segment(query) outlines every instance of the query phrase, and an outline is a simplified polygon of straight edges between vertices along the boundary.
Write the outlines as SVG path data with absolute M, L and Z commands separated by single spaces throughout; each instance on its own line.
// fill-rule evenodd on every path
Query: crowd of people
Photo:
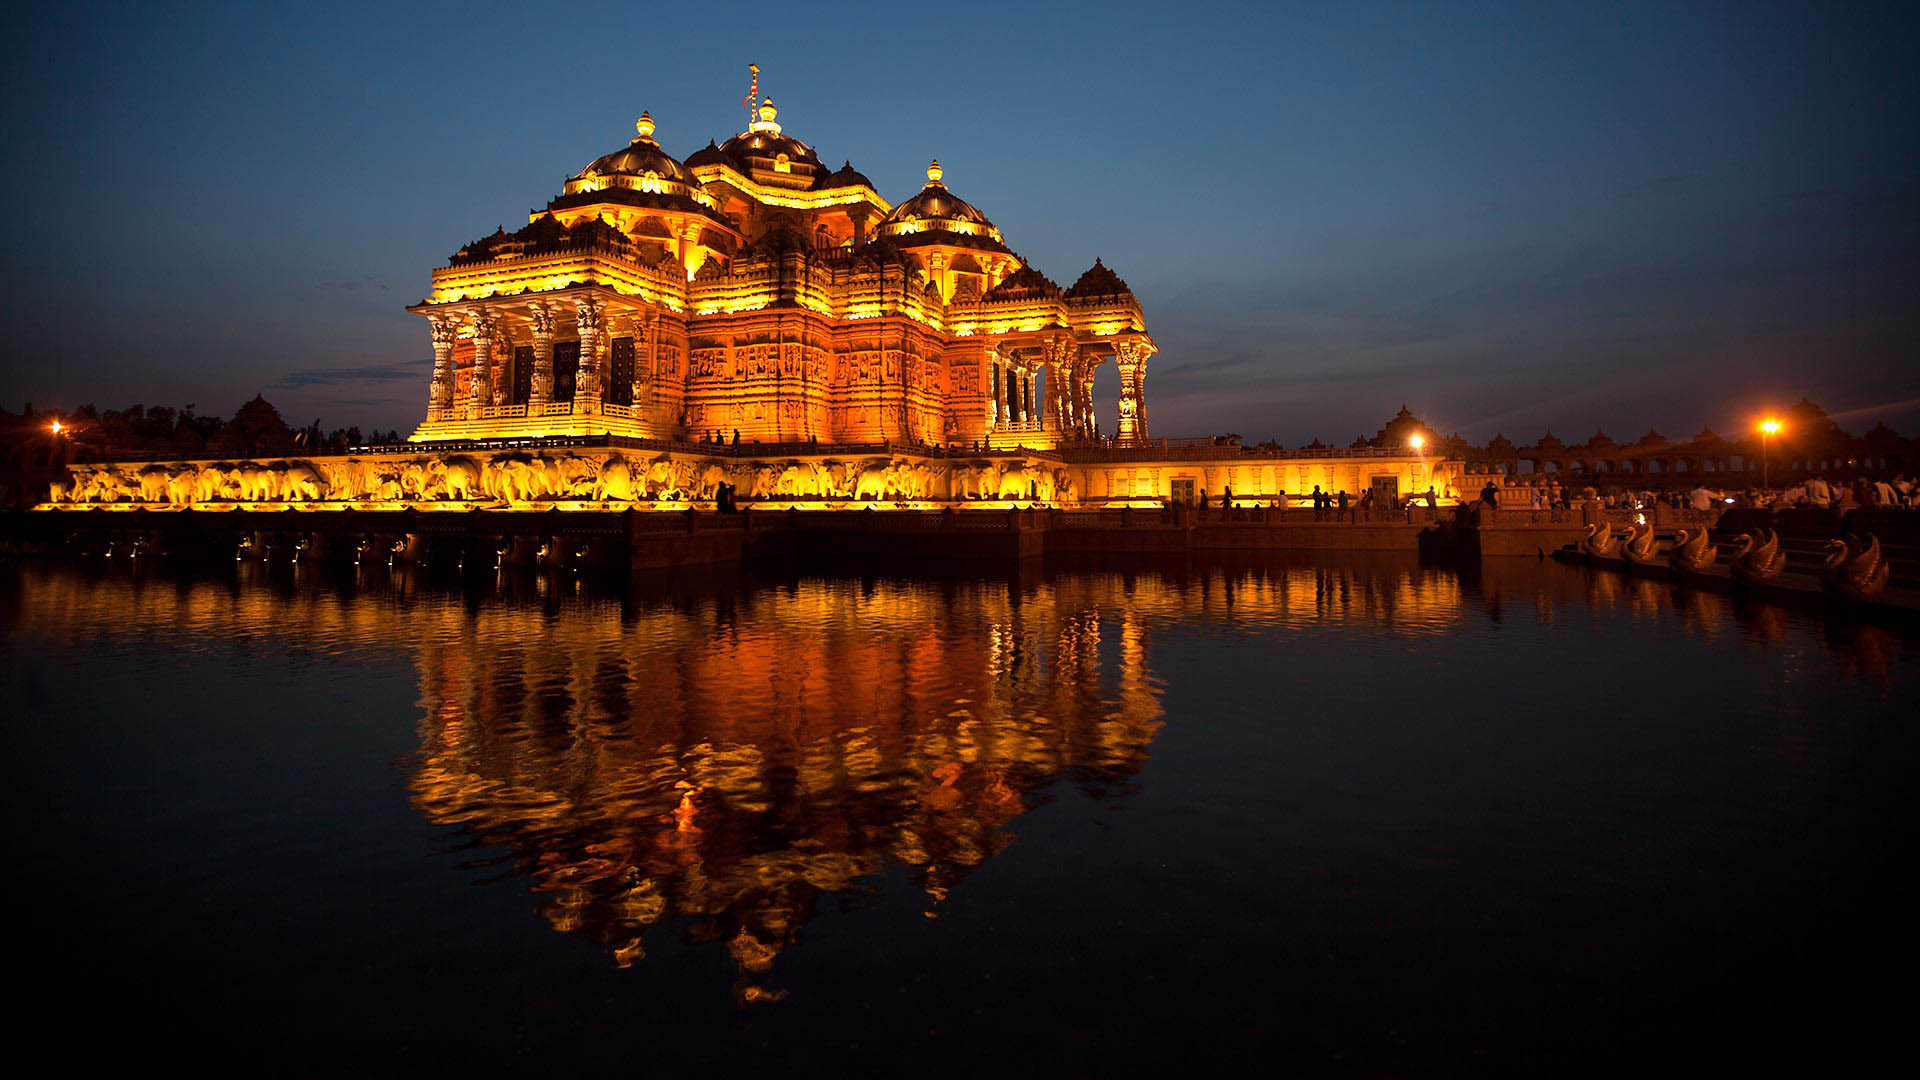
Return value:
M 1481 490 L 1479 502 L 1498 509 L 1566 509 L 1595 500 L 1608 509 L 1649 509 L 1662 505 L 1675 509 L 1711 510 L 1739 507 L 1780 509 L 1801 508 L 1842 510 L 1867 509 L 1913 509 L 1916 492 L 1915 479 L 1903 473 L 1890 478 L 1858 476 L 1847 482 L 1829 481 L 1818 473 L 1783 489 L 1715 489 L 1702 482 L 1689 489 L 1651 489 L 1573 487 L 1553 477 L 1499 487 L 1490 480 Z

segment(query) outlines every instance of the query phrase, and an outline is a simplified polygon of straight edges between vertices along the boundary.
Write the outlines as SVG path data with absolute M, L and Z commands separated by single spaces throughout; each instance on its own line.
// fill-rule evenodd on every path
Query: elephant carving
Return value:
M 1079 504 L 1080 497 L 1071 474 L 1065 470 L 1056 470 L 1055 475 L 1055 498 L 1061 505 L 1074 506 Z
M 239 499 L 252 502 L 271 501 L 276 497 L 275 478 L 272 471 L 254 462 L 245 462 L 236 467 L 230 475 L 238 480 Z
M 682 493 L 676 485 L 676 471 L 670 458 L 663 456 L 654 461 L 647 470 L 645 479 L 647 489 L 655 499 L 678 498 Z
M 1032 475 L 1027 471 L 1024 465 L 1016 464 L 1003 468 L 998 480 L 997 492 L 998 498 L 1020 500 L 1033 498 L 1034 484 Z
M 484 478 L 487 495 L 512 503 L 526 503 L 538 497 L 543 486 L 544 475 L 530 455 L 522 453 L 500 454 L 491 459 Z
M 727 474 L 721 466 L 712 462 L 708 462 L 700 469 L 695 487 L 696 496 L 701 499 L 711 499 L 716 496 L 719 485 L 727 481 Z
M 892 467 L 884 463 L 866 465 L 855 475 L 852 498 L 863 501 L 870 499 L 877 500 L 884 499 L 892 485 Z
M 452 501 L 465 501 L 484 494 L 481 482 L 481 470 L 479 465 L 470 458 L 462 457 L 449 457 L 433 460 L 427 468 L 429 488 L 437 491 L 442 498 Z
M 175 506 L 188 506 L 193 503 L 197 485 L 198 471 L 189 466 L 170 472 L 167 478 L 166 491 L 168 502 Z
M 141 469 L 137 475 L 137 481 L 140 501 L 152 503 L 167 502 L 170 474 L 166 466 L 154 465 Z
M 301 461 L 276 466 L 273 472 L 282 497 L 288 501 L 323 501 L 328 495 L 328 484 L 311 463 Z
M 623 458 L 613 457 L 607 460 L 601 469 L 591 496 L 595 500 L 633 501 L 645 496 L 644 474 L 640 484 L 636 486 L 636 477 L 633 469 Z

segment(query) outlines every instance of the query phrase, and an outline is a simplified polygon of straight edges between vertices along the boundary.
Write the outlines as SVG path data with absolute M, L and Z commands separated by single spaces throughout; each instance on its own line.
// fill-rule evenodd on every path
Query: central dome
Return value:
M 810 188 L 829 174 L 811 146 L 781 131 L 775 106 L 769 97 L 758 108 L 759 120 L 751 124 L 749 130 L 734 136 L 717 146 L 710 145 L 690 157 L 689 166 L 724 164 L 761 183 L 779 187 Z

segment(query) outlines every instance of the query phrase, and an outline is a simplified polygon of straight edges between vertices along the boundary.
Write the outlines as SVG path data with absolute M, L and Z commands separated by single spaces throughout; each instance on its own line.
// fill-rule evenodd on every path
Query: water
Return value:
M 1914 966 L 1914 640 L 1903 632 L 1547 563 L 1493 563 L 1471 575 L 1380 557 L 1114 570 L 1055 568 L 988 577 L 678 575 L 621 589 L 536 577 L 466 587 L 395 573 L 242 564 L 212 576 L 91 563 L 0 566 L 0 707 L 4 707 L 14 983 L 34 989 L 20 1022 L 97 1056 L 363 1071 L 614 1067 L 673 1073 L 745 1059 L 876 1071 L 1054 1067 L 1073 1075 L 1165 1056 L 1359 1075 L 1847 1064 L 1895 1044 L 1912 994 L 1877 974 Z

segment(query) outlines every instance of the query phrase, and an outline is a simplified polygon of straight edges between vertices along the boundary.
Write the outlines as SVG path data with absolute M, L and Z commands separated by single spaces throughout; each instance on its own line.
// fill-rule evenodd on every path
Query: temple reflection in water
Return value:
M 1188 566 L 1135 573 L 1030 569 L 999 579 L 812 578 L 684 581 L 605 596 L 566 578 L 504 577 L 493 590 L 457 590 L 371 565 L 351 577 L 246 562 L 227 581 L 177 580 L 150 571 L 100 570 L 38 576 L 10 597 L 15 620 L 71 641 L 182 642 L 217 661 L 270 648 L 351 666 L 405 657 L 419 678 L 418 748 L 401 763 L 411 804 L 431 824 L 455 830 L 471 869 L 487 879 L 524 877 L 553 928 L 593 940 L 621 967 L 643 960 L 653 934 L 723 945 L 738 967 L 737 993 L 744 1001 L 780 996 L 771 969 L 825 902 L 876 891 L 887 873 L 904 873 L 937 918 L 959 882 L 1010 844 L 1020 818 L 1066 782 L 1096 798 L 1123 797 L 1140 779 L 1164 717 L 1154 659 L 1156 636 L 1191 643 L 1273 631 L 1347 636 L 1356 667 L 1391 674 L 1413 644 L 1522 621 L 1549 628 L 1566 618 L 1678 621 L 1698 640 L 1736 633 L 1761 648 L 1799 649 L 1810 638 L 1779 609 L 1632 578 L 1531 564 L 1488 564 L 1476 578 L 1387 558 Z M 1822 639 L 1852 675 L 1883 684 L 1900 647 L 1883 629 L 1831 623 Z M 1320 677 L 1265 660 L 1243 672 L 1223 653 L 1210 666 L 1280 704 L 1296 680 Z
M 1008 843 L 1007 826 L 1057 777 L 1100 791 L 1122 785 L 1138 771 L 1161 721 L 1148 673 L 1146 619 L 1063 604 L 1052 587 L 1021 595 L 983 584 L 930 587 L 804 581 L 749 596 L 683 606 L 595 607 L 554 620 L 535 607 L 444 608 L 417 653 L 424 713 L 411 793 L 424 815 L 513 850 L 553 927 L 603 942 L 622 966 L 641 958 L 648 928 L 669 917 L 694 917 L 696 938 L 725 941 L 748 979 L 766 972 L 775 954 L 792 944 L 821 896 L 853 891 L 894 863 L 908 870 L 933 915 L 954 884 Z

